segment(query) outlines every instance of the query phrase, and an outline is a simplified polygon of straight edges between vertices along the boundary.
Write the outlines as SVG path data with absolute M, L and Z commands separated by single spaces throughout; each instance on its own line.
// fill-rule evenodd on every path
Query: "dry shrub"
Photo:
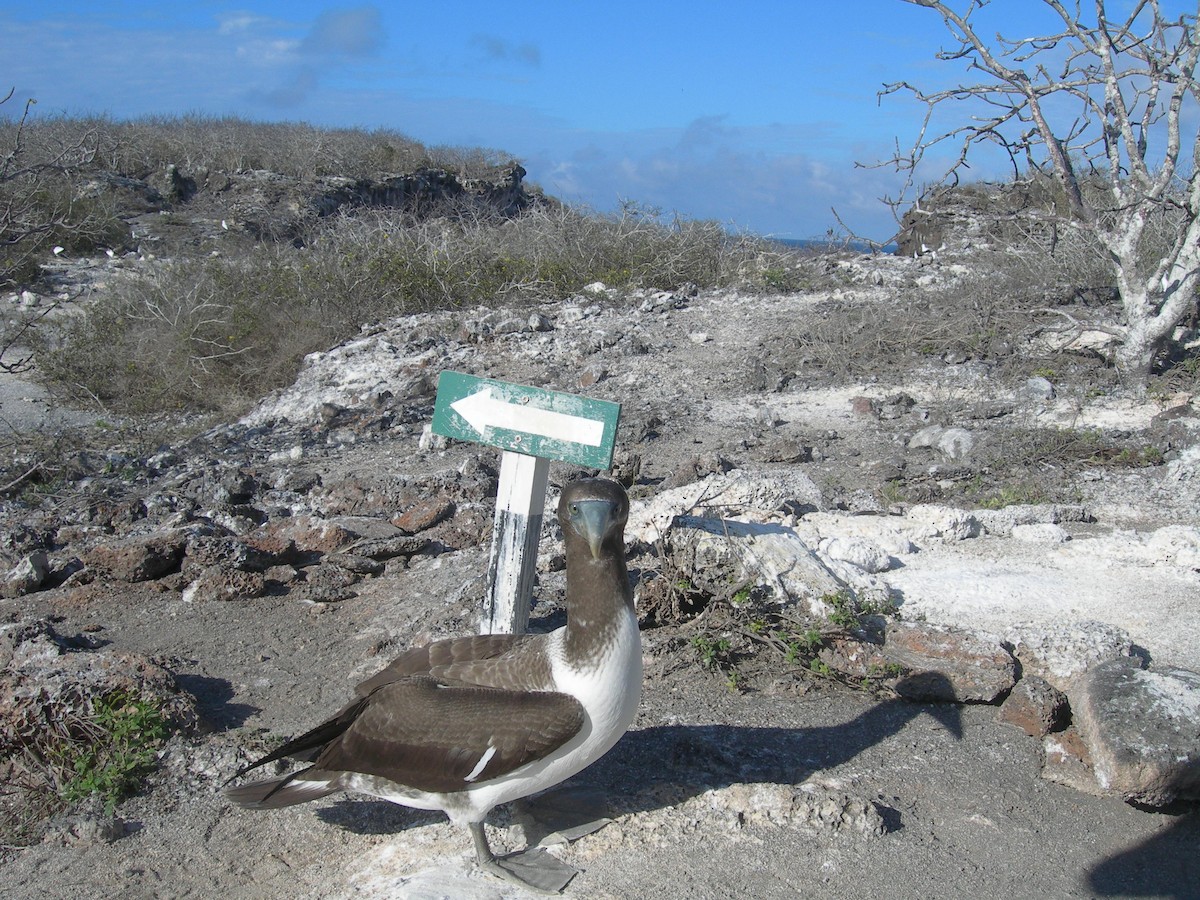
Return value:
M 908 367 L 919 361 L 939 358 L 954 362 L 976 360 L 1006 367 L 1017 365 L 1014 354 L 1034 329 L 1028 308 L 1004 292 L 993 280 L 983 278 L 958 284 L 949 290 L 909 289 L 893 302 L 850 302 L 834 299 L 821 304 L 794 332 L 799 357 L 838 379 L 856 379 L 898 367 Z M 1020 364 L 1026 366 L 1038 364 L 1027 357 Z
M 451 204 L 439 216 L 420 218 L 397 210 L 370 211 L 317 222 L 305 247 L 264 244 L 242 258 L 206 257 L 166 264 L 139 278 L 123 280 L 66 325 L 61 341 L 41 354 L 42 370 L 55 384 L 116 411 L 140 413 L 192 409 L 237 413 L 273 388 L 290 382 L 305 354 L 328 347 L 356 333 L 362 324 L 390 316 L 434 309 L 540 302 L 566 297 L 595 280 L 619 287 L 675 288 L 689 282 L 704 288 L 732 281 L 756 248 L 745 239 L 731 237 L 714 223 L 676 220 L 668 225 L 637 211 L 608 217 L 555 205 L 537 206 L 510 220 L 468 204 Z

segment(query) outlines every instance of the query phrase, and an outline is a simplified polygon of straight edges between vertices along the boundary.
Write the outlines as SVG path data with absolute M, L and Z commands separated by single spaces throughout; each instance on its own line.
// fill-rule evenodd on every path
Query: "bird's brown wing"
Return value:
M 356 695 L 365 697 L 383 685 L 414 675 L 427 675 L 451 665 L 491 660 L 504 655 L 530 641 L 533 635 L 489 634 L 446 639 L 408 650 L 397 657 L 386 667 L 356 687 Z
M 384 777 L 399 784 L 430 792 L 455 792 L 508 773 L 542 757 L 571 740 L 582 728 L 585 716 L 581 704 L 569 695 L 551 692 L 533 693 L 491 688 L 448 686 L 428 676 L 410 676 L 381 686 L 367 698 L 348 727 L 317 758 L 314 771 L 353 772 Z

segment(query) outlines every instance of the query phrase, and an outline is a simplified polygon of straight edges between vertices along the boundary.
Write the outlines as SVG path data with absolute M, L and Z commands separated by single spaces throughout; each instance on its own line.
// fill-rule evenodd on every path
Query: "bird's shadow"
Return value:
M 326 823 L 359 835 L 390 835 L 412 828 L 445 822 L 447 817 L 439 811 L 422 810 L 404 807 L 387 801 L 367 797 L 342 795 L 333 802 L 316 810 L 317 817 Z
M 567 783 L 565 787 L 605 785 L 606 814 L 611 817 L 676 805 L 704 792 L 741 783 L 799 784 L 820 771 L 833 769 L 901 731 L 908 722 L 923 714 L 933 718 L 956 739 L 962 740 L 961 708 L 955 704 L 923 704 L 891 699 L 877 703 L 849 721 L 835 726 L 781 727 L 716 724 L 654 726 L 628 733 L 605 757 Z M 894 819 L 888 827 L 899 827 L 898 813 L 890 813 Z
M 629 731 L 607 755 L 568 781 L 522 803 L 527 835 L 532 845 L 543 834 L 570 829 L 595 820 L 675 806 L 707 791 L 739 783 L 800 784 L 816 772 L 836 767 L 899 732 L 916 717 L 928 714 L 956 739 L 962 738 L 961 711 L 959 705 L 891 700 L 875 704 L 850 721 L 838 725 L 788 728 L 720 724 L 664 725 Z M 322 808 L 317 814 L 325 821 L 356 833 L 392 833 L 444 820 L 442 813 L 404 809 L 381 800 L 343 799 Z M 880 809 L 889 831 L 901 828 L 899 811 Z

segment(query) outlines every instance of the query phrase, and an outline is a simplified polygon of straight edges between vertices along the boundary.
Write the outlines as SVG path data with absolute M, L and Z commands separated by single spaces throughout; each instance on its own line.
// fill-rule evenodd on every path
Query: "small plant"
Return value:
M 80 738 L 58 749 L 59 763 L 66 775 L 60 791 L 64 800 L 74 802 L 97 793 L 103 801 L 106 811 L 111 814 L 117 803 L 134 790 L 142 775 L 155 763 L 158 751 L 168 734 L 167 723 L 160 708 L 152 702 L 117 691 L 95 701 L 90 716 L 80 723 L 83 733 Z
M 710 671 L 724 676 L 724 684 L 731 691 L 738 692 L 742 689 L 743 683 L 741 674 L 738 670 L 734 658 L 733 642 L 729 636 L 714 637 L 706 632 L 694 636 L 690 642 L 700 664 Z
M 700 634 L 692 637 L 691 644 L 701 664 L 706 668 L 714 671 L 723 669 L 729 662 L 729 656 L 731 649 L 731 642 L 727 636 L 715 639 L 707 634 Z
M 872 664 L 868 665 L 867 672 L 869 678 L 884 680 L 898 678 L 904 674 L 905 668 L 901 665 L 897 663 L 885 663 L 883 664 Z
M 809 664 L 809 669 L 812 673 L 825 678 L 833 676 L 834 672 L 830 666 L 822 660 L 818 658 L 813 658 Z
M 824 645 L 824 637 L 818 629 L 811 628 L 798 635 L 793 635 L 785 641 L 785 648 L 784 657 L 786 662 L 793 665 L 800 664 L 806 659 L 814 657 Z

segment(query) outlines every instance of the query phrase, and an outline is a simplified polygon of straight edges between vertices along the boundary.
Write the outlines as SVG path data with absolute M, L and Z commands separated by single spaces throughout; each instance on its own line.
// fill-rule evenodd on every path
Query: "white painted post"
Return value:
M 481 625 L 481 633 L 523 633 L 527 629 L 548 478 L 550 459 L 505 450 L 502 455 L 486 596 Z

